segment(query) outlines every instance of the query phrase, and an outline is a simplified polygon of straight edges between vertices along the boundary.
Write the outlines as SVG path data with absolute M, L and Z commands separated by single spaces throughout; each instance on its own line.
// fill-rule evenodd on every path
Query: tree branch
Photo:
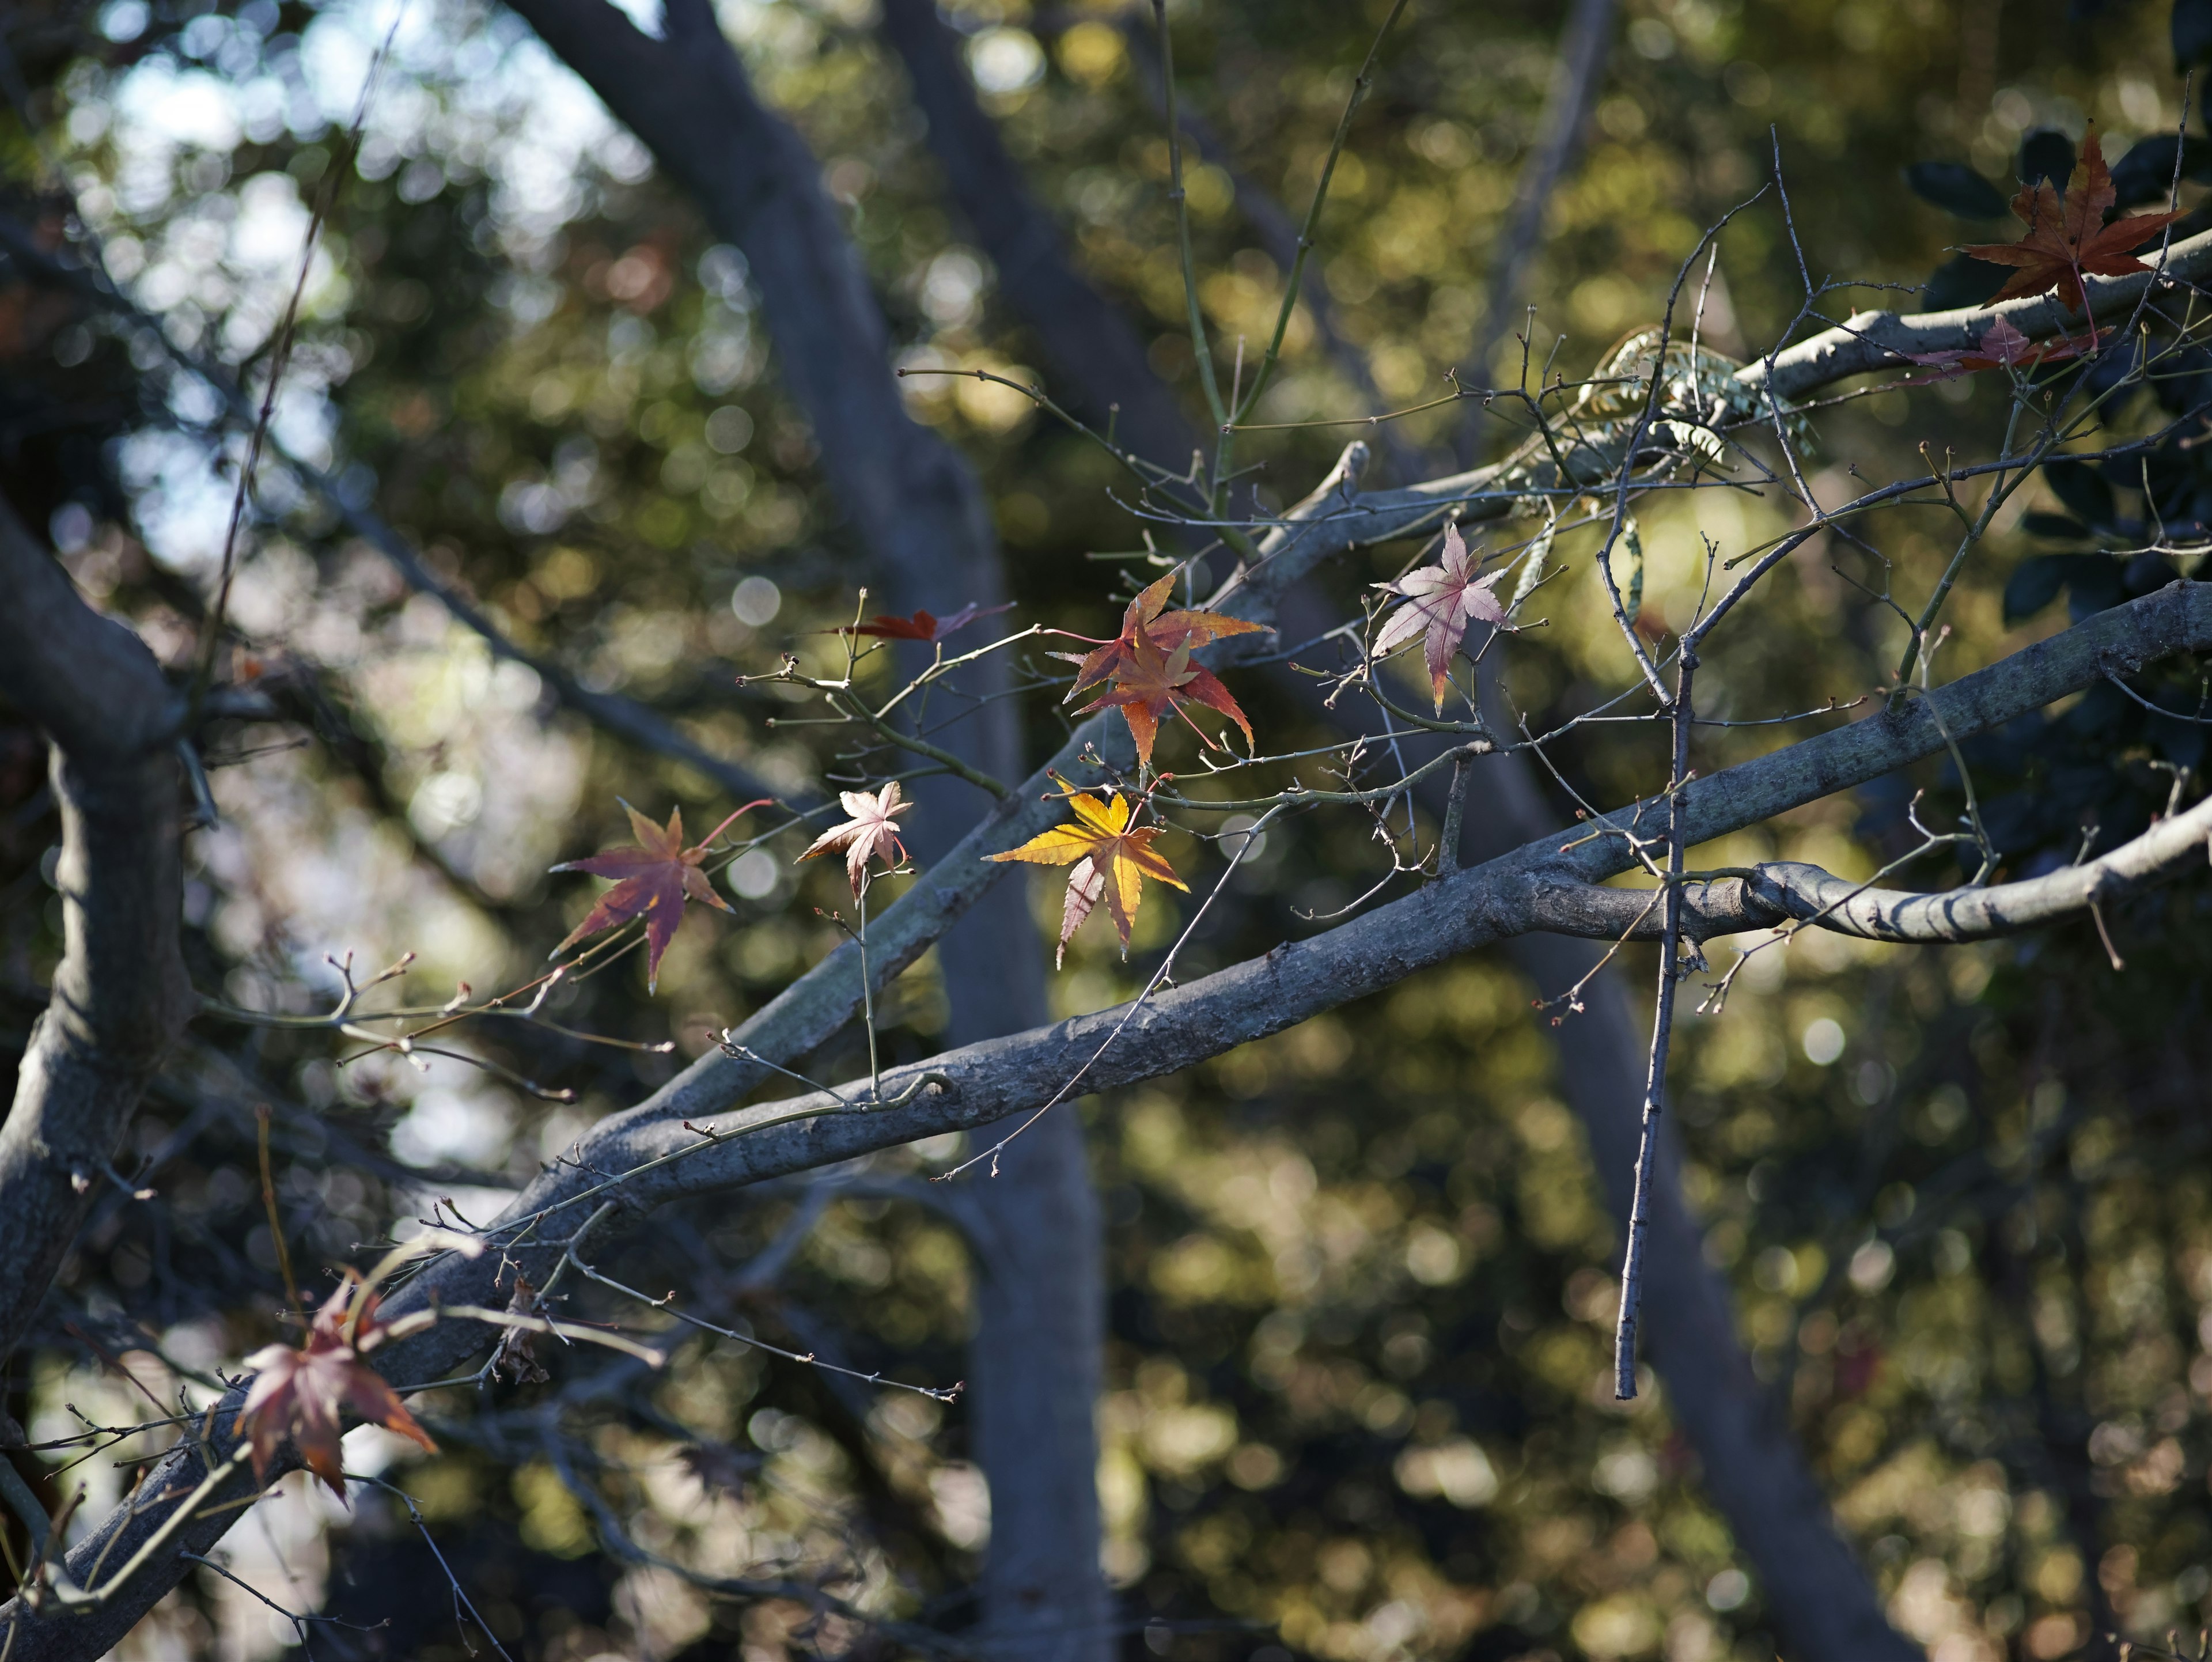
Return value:
M 62 813 L 64 842 L 54 879 L 64 908 L 65 953 L 21 1065 L 13 1105 L 0 1134 L 0 1358 L 13 1350 L 66 1253 L 140 1099 L 195 1007 L 179 942 L 181 897 L 179 733 L 184 706 L 138 637 L 88 608 L 59 566 L 0 503 L 0 689 L 45 728 L 52 744 L 52 784 Z
M 2045 924 L 2171 880 L 2194 867 L 2212 862 L 2212 796 L 2189 809 L 2160 820 L 2138 837 L 2093 861 L 2014 882 L 1927 893 L 1874 888 L 1801 862 L 1763 862 L 1746 876 L 1732 875 L 1686 888 L 1683 897 L 1685 932 L 1697 941 L 1797 922 L 1838 934 L 1889 942 L 1954 944 L 1984 940 Z M 1540 904 L 1550 932 L 1594 938 L 1657 939 L 1648 891 L 1587 886 L 1550 891 Z

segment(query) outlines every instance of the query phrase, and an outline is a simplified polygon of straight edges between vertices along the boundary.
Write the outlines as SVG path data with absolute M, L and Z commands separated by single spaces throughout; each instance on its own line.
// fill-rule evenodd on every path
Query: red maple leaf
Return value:
M 657 984 L 657 968 L 682 919 L 686 898 L 695 899 L 726 912 L 733 910 L 716 894 L 702 867 L 709 846 L 735 819 L 769 801 L 763 798 L 732 812 L 700 845 L 684 848 L 680 809 L 673 809 L 665 831 L 625 802 L 638 846 L 605 849 L 587 859 L 556 865 L 552 871 L 578 871 L 619 880 L 599 898 L 585 920 L 553 950 L 555 958 L 586 936 L 643 917 L 648 946 L 648 991 Z
M 1403 597 L 1406 601 L 1389 618 L 1376 639 L 1372 655 L 1380 658 L 1425 630 L 1425 658 L 1431 679 L 1435 709 L 1441 713 L 1451 663 L 1470 619 L 1502 625 L 1506 610 L 1492 591 L 1506 569 L 1474 579 L 1468 551 L 1457 526 L 1447 526 L 1440 564 L 1418 569 L 1395 581 L 1373 586 Z
M 1906 384 L 1930 384 L 1991 368 L 2033 368 L 2069 360 L 2093 350 L 2114 331 L 2109 328 L 2078 336 L 2062 336 L 2038 344 L 2002 316 L 1990 324 L 1978 349 L 1950 349 L 1909 356 L 1912 362 L 1936 367 L 1940 372 L 1930 376 L 1908 378 Z
M 1967 246 L 1961 252 L 1978 260 L 2020 268 L 1993 298 L 1993 301 L 2037 295 L 2057 289 L 2068 312 L 2081 312 L 2087 307 L 2081 281 L 2084 276 L 2117 276 L 2150 269 L 2132 253 L 2183 215 L 2178 211 L 2125 216 L 2106 225 L 2104 216 L 2118 201 L 2094 125 L 2062 196 L 2046 179 L 2019 192 L 2011 204 L 2014 214 L 2030 228 L 2017 244 Z
M 879 613 L 866 623 L 842 627 L 835 632 L 842 634 L 930 642 L 941 640 L 980 618 L 996 615 L 1012 609 L 1013 602 L 986 608 L 973 601 L 945 618 L 939 618 L 926 610 L 918 610 L 909 617 Z
M 236 1418 L 237 1433 L 248 1437 L 257 1479 L 263 1479 L 278 1445 L 289 1437 L 309 1470 L 343 1498 L 345 1493 L 341 1445 L 348 1414 L 410 1438 L 428 1452 L 437 1452 L 436 1445 L 412 1416 L 392 1387 L 367 1363 L 366 1355 L 381 1342 L 386 1330 L 376 1321 L 377 1294 L 362 1290 L 358 1319 L 349 1319 L 357 1285 L 350 1280 L 337 1290 L 317 1313 L 304 1346 L 271 1344 L 246 1359 L 245 1366 L 258 1374 Z

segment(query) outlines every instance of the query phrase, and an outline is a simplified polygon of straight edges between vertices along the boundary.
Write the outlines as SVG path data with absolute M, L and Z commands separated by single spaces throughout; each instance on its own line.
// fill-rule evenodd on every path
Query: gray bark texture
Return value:
M 53 880 L 64 903 L 65 953 L 20 1065 L 12 1105 L 0 1135 L 0 1360 L 17 1345 L 74 1240 L 143 1093 L 188 1019 L 194 1001 L 179 950 L 181 777 L 173 746 L 182 708 L 143 642 L 85 604 L 58 563 L 0 503 L 0 691 L 43 728 L 50 740 L 52 785 L 63 821 L 63 842 Z

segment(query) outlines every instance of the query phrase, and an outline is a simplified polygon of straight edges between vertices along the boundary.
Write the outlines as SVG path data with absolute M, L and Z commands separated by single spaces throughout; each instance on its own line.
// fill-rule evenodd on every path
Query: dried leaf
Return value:
M 1012 602 L 986 608 L 973 601 L 945 618 L 938 618 L 926 610 L 918 610 L 909 617 L 879 613 L 866 623 L 842 627 L 835 632 L 839 634 L 929 642 L 940 641 L 978 618 L 1000 614 L 1012 609 Z
M 518 1326 L 506 1328 L 489 1366 L 495 1379 L 505 1373 L 516 1384 L 544 1383 L 550 1376 L 535 1357 L 532 1330 Z M 526 1317 L 537 1314 L 538 1291 L 517 1269 L 514 1286 L 507 1306 L 510 1312 Z
M 734 819 L 768 801 L 762 798 L 735 811 L 696 847 L 684 848 L 680 809 L 672 810 L 666 829 L 660 828 L 625 802 L 638 845 L 607 849 L 587 859 L 556 865 L 552 871 L 579 871 L 619 880 L 600 897 L 585 920 L 553 950 L 555 958 L 586 936 L 643 917 L 648 942 L 648 989 L 656 985 L 658 966 L 681 921 L 687 898 L 726 911 L 733 910 L 716 894 L 702 867 L 709 846 Z
M 886 783 L 878 793 L 841 792 L 841 802 L 852 819 L 825 831 L 798 858 L 802 861 L 839 849 L 845 851 L 848 880 L 856 898 L 862 888 L 866 866 L 871 858 L 881 857 L 889 869 L 904 862 L 908 855 L 900 839 L 897 817 L 912 805 L 902 803 L 901 785 L 895 781 Z
M 1188 892 L 1166 861 L 1151 847 L 1164 828 L 1156 825 L 1133 827 L 1133 805 L 1118 793 L 1109 791 L 1103 799 L 1072 789 L 1068 801 L 1075 821 L 1042 832 L 1019 848 L 988 856 L 994 861 L 1016 861 L 1053 866 L 1073 865 L 1063 910 L 1060 960 L 1069 938 L 1086 919 L 1103 894 L 1116 927 L 1123 954 L 1127 955 L 1132 925 L 1142 903 L 1142 881 L 1146 876 Z
M 1936 367 L 1940 373 L 1929 376 L 1907 378 L 1914 385 L 1949 380 L 1990 368 L 2027 369 L 2063 362 L 2091 350 L 2114 332 L 2108 328 L 2076 336 L 2062 336 L 2038 344 L 2004 318 L 1997 318 L 1986 331 L 1978 349 L 1952 349 L 1910 356 L 1912 362 Z
M 1378 659 L 1425 631 L 1425 659 L 1431 680 L 1435 709 L 1440 714 L 1449 684 L 1449 672 L 1469 620 L 1502 625 L 1507 612 L 1493 591 L 1505 568 L 1479 579 L 1474 577 L 1469 552 L 1456 525 L 1447 527 L 1439 564 L 1420 568 L 1395 581 L 1373 586 L 1403 597 L 1406 602 L 1393 613 L 1376 637 L 1372 654 Z
M 264 1478 L 278 1445 L 289 1438 L 309 1470 L 343 1499 L 345 1493 L 341 1446 L 348 1414 L 407 1437 L 431 1453 L 437 1446 L 411 1415 L 393 1389 L 364 1359 L 385 1336 L 374 1315 L 379 1295 L 362 1289 L 358 1320 L 348 1321 L 357 1285 L 350 1281 L 335 1292 L 316 1315 L 305 1346 L 270 1345 L 246 1359 L 246 1367 L 258 1374 L 240 1411 L 235 1430 L 248 1438 L 257 1479 Z
M 1993 298 L 1992 302 L 2057 291 L 2069 313 L 2086 309 L 2081 278 L 2087 276 L 2116 276 L 2151 269 L 2132 253 L 2183 215 L 2172 212 L 2125 216 L 2106 224 L 2104 217 L 2118 199 L 2094 127 L 2091 127 L 2063 196 L 2045 179 L 2021 190 L 2011 203 L 2013 213 L 2030 228 L 2016 244 L 1966 246 L 1961 253 L 1984 262 L 2020 268 Z

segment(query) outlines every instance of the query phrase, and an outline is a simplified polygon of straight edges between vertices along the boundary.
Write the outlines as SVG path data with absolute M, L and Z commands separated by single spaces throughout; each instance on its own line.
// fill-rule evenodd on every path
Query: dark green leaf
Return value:
M 2068 509 L 2092 527 L 2110 526 L 2118 516 L 2112 490 L 2093 464 L 2059 459 L 2044 464 L 2044 481 Z
M 2118 208 L 2130 208 L 2152 202 L 2164 202 L 2169 195 L 2174 178 L 2177 141 L 2174 135 L 2148 137 L 2138 142 L 2110 169 Z M 2197 182 L 2212 181 L 2212 142 L 2192 135 L 2180 143 L 2181 177 Z
M 2027 133 L 2021 143 L 2019 163 L 2019 176 L 2023 186 L 2031 189 L 2039 181 L 2048 180 L 2056 188 L 2063 191 L 2074 168 L 2076 154 L 2074 142 L 2063 132 L 2051 129 L 2041 129 Z
M 2009 274 L 2006 269 L 1960 254 L 1937 268 L 1923 289 L 1923 312 L 1946 311 L 1985 304 L 2002 285 Z
M 2047 539 L 2075 542 L 2087 539 L 2091 536 L 2090 527 L 2069 516 L 2040 512 L 2030 512 L 2025 515 L 2022 522 L 2023 529 L 2031 536 Z
M 2051 605 L 2066 585 L 2080 557 L 2067 555 L 2033 556 L 2020 563 L 2006 584 L 2003 597 L 2003 615 L 2008 624 L 2032 618 Z
M 1904 174 L 1910 190 L 1923 199 L 1956 216 L 1970 219 L 1997 218 L 2007 213 L 2007 198 L 1997 187 L 1970 166 L 1960 162 L 1919 161 L 1906 167 Z
M 2172 38 L 2179 74 L 2212 61 L 2212 0 L 2175 0 L 2171 16 Z

